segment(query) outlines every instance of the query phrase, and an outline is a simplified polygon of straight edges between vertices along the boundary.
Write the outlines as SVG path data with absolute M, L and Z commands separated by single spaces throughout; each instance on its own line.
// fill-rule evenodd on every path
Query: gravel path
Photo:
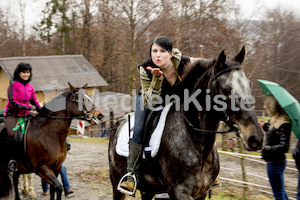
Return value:
M 112 200 L 112 191 L 109 176 L 108 157 L 107 152 L 108 144 L 106 143 L 97 144 L 89 142 L 86 142 L 82 139 L 70 138 L 69 140 L 71 144 L 71 149 L 68 154 L 65 162 L 70 184 L 74 192 L 73 196 L 68 198 L 64 196 L 62 199 L 83 200 Z M 225 155 L 220 154 L 220 162 L 221 166 L 220 177 L 233 178 L 231 179 L 241 180 L 241 172 L 240 159 Z M 254 183 L 266 186 L 269 186 L 265 167 L 265 163 L 259 163 L 247 160 L 245 161 L 248 181 Z M 285 182 L 288 190 L 291 191 L 288 196 L 295 197 L 295 194 L 291 193 L 296 191 L 297 181 L 297 171 L 289 170 L 285 170 Z M 34 174 L 34 190 L 37 195 L 37 199 L 42 200 L 50 200 L 50 195 L 46 196 L 42 195 L 41 182 L 40 177 Z M 226 194 L 235 192 L 232 187 L 240 188 L 229 182 L 222 179 L 222 187 L 216 189 L 215 191 L 221 190 Z M 272 199 L 271 194 L 261 193 L 254 190 L 251 192 L 255 194 L 259 193 L 263 197 L 258 199 Z M 32 199 L 28 196 L 21 195 L 21 183 L 23 183 L 22 177 L 20 180 L 19 189 L 22 200 L 27 200 Z M 294 163 L 288 163 L 288 167 L 295 169 Z M 128 200 L 141 199 L 139 198 L 127 197 Z M 10 196 L 12 197 L 4 199 L 10 200 L 14 200 L 14 195 Z M 260 188 L 264 190 L 271 191 L 270 189 Z

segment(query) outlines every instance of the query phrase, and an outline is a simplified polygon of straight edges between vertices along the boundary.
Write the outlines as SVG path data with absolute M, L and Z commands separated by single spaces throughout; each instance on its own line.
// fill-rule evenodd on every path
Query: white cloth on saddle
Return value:
M 149 146 L 144 149 L 146 151 L 151 151 L 151 157 L 155 157 L 159 149 L 160 145 L 161 139 L 165 125 L 167 115 L 173 103 L 171 102 L 163 108 L 163 110 L 160 116 L 159 121 L 156 128 L 155 129 L 152 134 L 149 142 Z M 117 154 L 121 156 L 128 157 L 129 151 L 129 147 L 128 143 L 129 141 L 129 137 L 128 130 L 129 132 L 128 125 L 128 115 L 125 116 L 127 120 L 120 129 L 120 131 L 116 146 L 116 150 Z M 130 125 L 131 129 L 133 128 L 134 124 L 134 114 L 130 112 Z M 133 133 L 131 130 L 130 137 L 131 138 Z

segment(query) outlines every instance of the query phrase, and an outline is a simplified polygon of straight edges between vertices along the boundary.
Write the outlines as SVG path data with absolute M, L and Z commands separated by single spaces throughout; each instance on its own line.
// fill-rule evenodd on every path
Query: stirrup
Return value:
M 119 182 L 118 187 L 117 185 L 117 190 L 124 194 L 132 196 L 134 196 L 134 195 L 136 191 L 137 186 L 137 182 L 135 174 L 132 174 L 132 172 L 129 172 L 127 173 L 123 176 Z M 131 192 L 120 187 L 121 184 L 125 178 L 129 178 L 127 177 L 132 177 L 134 181 L 135 185 L 133 191 Z
M 12 172 L 16 172 L 18 170 L 17 165 L 17 164 L 16 160 L 10 160 L 8 164 L 8 171 Z

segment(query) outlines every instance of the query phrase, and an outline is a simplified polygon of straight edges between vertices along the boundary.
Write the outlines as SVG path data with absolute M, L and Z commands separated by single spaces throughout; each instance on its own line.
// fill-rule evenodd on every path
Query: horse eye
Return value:
M 253 84 L 250 80 L 250 84 L 249 82 L 250 85 L 251 90 L 253 88 Z
M 222 92 L 224 95 L 229 95 L 230 94 L 230 90 L 228 89 L 223 89 Z

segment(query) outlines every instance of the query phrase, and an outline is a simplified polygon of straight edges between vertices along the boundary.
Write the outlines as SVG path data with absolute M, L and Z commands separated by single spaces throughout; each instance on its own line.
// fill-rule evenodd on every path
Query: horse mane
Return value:
M 47 109 L 51 106 L 48 106 L 53 103 L 56 99 L 65 98 L 67 98 L 71 92 L 72 91 L 69 90 L 65 91 L 59 95 L 55 97 L 45 104 L 39 111 L 39 112 L 34 118 L 33 124 L 37 124 L 37 126 L 40 126 L 46 123 L 47 122 L 49 117 L 55 113 L 51 109 Z
M 203 74 L 213 67 L 216 62 L 216 60 L 214 59 L 201 59 L 191 63 L 190 63 L 184 67 L 182 74 L 183 86 L 184 84 L 185 88 L 193 88 L 198 79 L 203 78 Z

